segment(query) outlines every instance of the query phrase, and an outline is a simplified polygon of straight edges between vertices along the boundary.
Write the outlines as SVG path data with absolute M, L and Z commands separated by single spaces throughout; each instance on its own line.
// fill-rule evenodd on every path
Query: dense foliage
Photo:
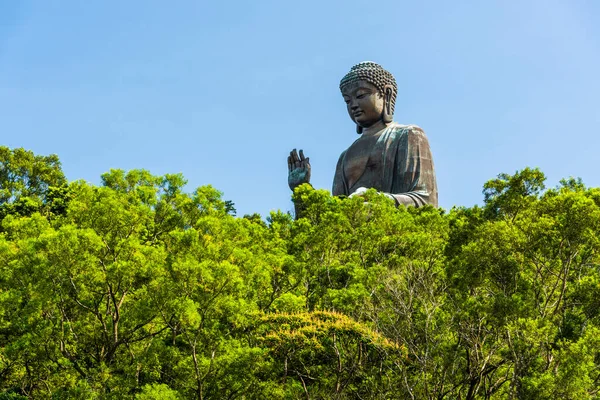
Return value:
M 485 206 L 449 210 L 396 208 L 388 199 L 370 190 L 366 198 L 341 199 L 303 185 L 295 193 L 305 206 L 305 217 L 296 221 L 286 213 L 272 213 L 265 223 L 259 215 L 234 217 L 231 206 L 210 185 L 185 194 L 181 175 L 153 176 L 144 170 L 113 170 L 103 176 L 101 186 L 65 181 L 57 157 L 39 157 L 21 149 L 0 149 L 0 399 L 40 398 L 231 399 L 349 399 L 558 399 L 600 399 L 600 191 L 571 178 L 555 189 L 545 190 L 543 173 L 529 169 L 489 181 L 484 188 Z

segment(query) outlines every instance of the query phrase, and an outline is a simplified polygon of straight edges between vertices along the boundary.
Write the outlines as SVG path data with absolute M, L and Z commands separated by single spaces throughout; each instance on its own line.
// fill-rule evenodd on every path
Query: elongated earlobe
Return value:
M 383 122 L 387 123 L 391 123 L 393 120 L 393 114 L 392 107 L 391 103 L 392 89 L 386 86 L 385 90 L 384 99 Z

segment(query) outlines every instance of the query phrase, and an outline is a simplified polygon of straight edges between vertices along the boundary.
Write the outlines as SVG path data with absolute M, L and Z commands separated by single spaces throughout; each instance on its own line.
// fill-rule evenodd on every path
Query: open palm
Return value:
M 288 182 L 289 186 L 292 191 L 301 184 L 310 182 L 311 168 L 309 158 L 304 156 L 303 151 L 304 150 L 300 150 L 298 155 L 297 149 L 293 149 L 288 157 Z

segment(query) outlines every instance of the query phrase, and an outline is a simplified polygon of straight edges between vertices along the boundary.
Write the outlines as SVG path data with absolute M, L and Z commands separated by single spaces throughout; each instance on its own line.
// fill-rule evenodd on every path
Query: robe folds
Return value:
M 434 166 L 429 143 L 422 129 L 414 125 L 401 125 L 397 123 L 391 123 L 368 142 L 360 138 L 341 154 L 337 164 L 333 185 L 332 194 L 337 196 L 342 195 L 348 196 L 360 187 L 374 188 L 379 191 L 390 195 L 395 199 L 397 204 L 403 204 L 409 206 L 420 206 L 428 204 L 438 207 L 438 194 Z

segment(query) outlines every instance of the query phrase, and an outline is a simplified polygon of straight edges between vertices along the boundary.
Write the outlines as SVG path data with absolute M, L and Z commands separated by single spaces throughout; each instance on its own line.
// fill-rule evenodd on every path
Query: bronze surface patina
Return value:
M 346 105 L 349 116 L 356 125 L 356 130 L 361 136 L 340 155 L 334 176 L 332 194 L 338 196 L 359 196 L 371 187 L 394 200 L 397 205 L 418 206 L 429 204 L 438 207 L 438 197 L 435 173 L 430 147 L 424 131 L 416 125 L 402 125 L 392 121 L 397 93 L 397 85 L 393 75 L 374 62 L 366 61 L 353 66 L 348 74 L 340 81 L 340 89 Z M 302 183 L 309 183 L 311 171 L 309 158 L 305 157 L 301 149 L 298 153 L 295 148 L 288 157 L 288 184 L 292 190 Z

